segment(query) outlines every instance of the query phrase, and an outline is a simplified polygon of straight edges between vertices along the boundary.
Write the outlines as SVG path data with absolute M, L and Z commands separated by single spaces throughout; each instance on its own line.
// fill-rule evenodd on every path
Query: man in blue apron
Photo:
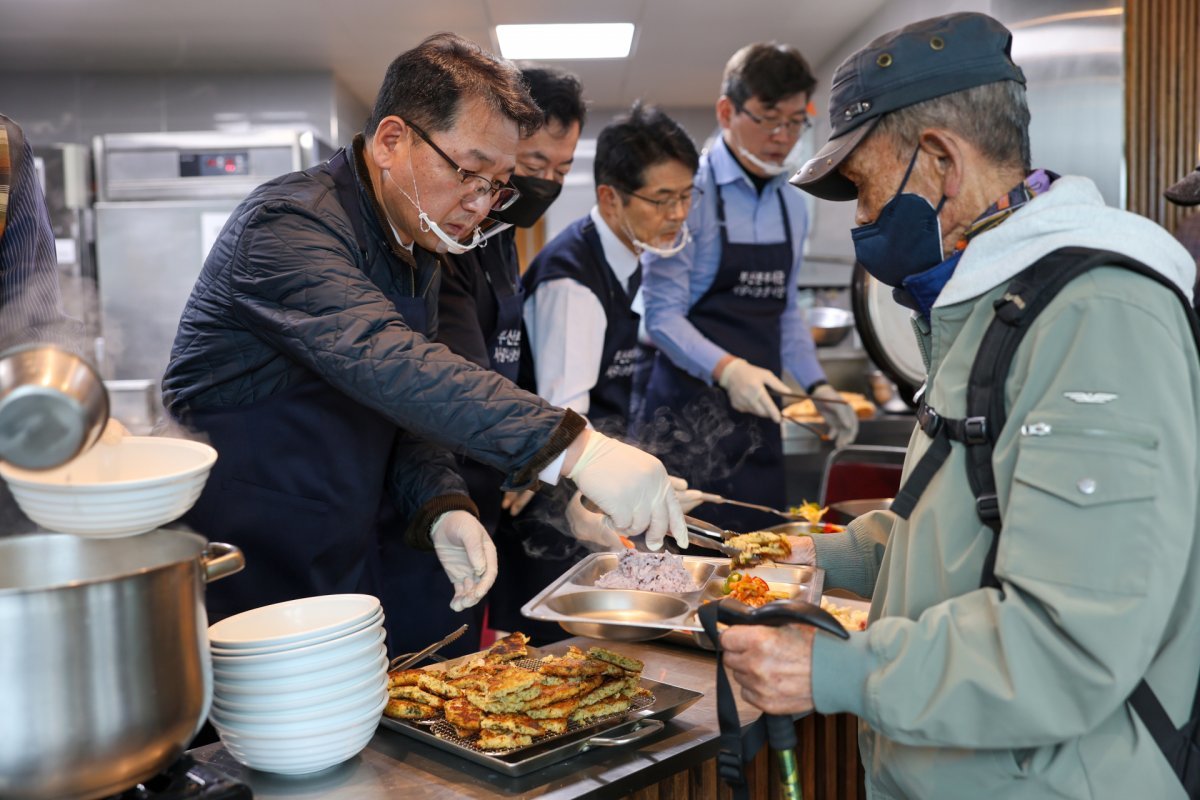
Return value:
M 716 110 L 722 134 L 701 159 L 696 181 L 703 194 L 687 217 L 693 239 L 673 256 L 644 255 L 647 330 L 657 350 L 638 427 L 641 440 L 667 463 L 668 469 L 704 491 L 778 508 L 786 504 L 779 406 L 771 394 L 790 391 L 779 376 L 785 368 L 817 403 L 839 447 L 851 442 L 857 432 L 857 420 L 847 405 L 821 402 L 840 398 L 826 380 L 798 302 L 797 279 L 808 222 L 802 195 L 786 183 L 786 160 L 808 125 L 809 96 L 816 81 L 802 55 L 792 47 L 759 43 L 743 48 L 728 61 Z M 779 522 L 768 515 L 725 505 L 702 509 L 705 518 L 729 528 L 750 530 Z
M 527 370 L 540 397 L 586 416 L 597 429 L 619 438 L 627 435 L 635 371 L 644 350 L 639 343 L 641 269 L 637 258 L 646 249 L 665 251 L 687 237 L 684 225 L 692 199 L 698 154 L 687 133 L 660 110 L 639 105 L 601 130 L 597 140 L 594 168 L 597 203 L 587 215 L 570 224 L 541 250 L 524 276 L 526 296 L 524 318 L 529 341 Z M 620 545 L 614 530 L 584 524 L 572 530 L 583 543 L 564 538 L 558 531 L 568 528 L 565 507 L 579 501 L 562 492 L 556 497 L 537 497 L 511 525 L 516 535 L 503 537 L 500 562 L 520 564 L 521 583 L 510 568 L 504 588 L 493 595 L 493 615 L 500 627 L 514 625 L 521 605 L 588 551 L 586 546 Z M 570 518 L 585 521 L 588 515 L 577 506 Z
M 515 383 L 518 377 L 522 339 L 521 309 L 524 296 L 519 267 L 514 227 L 531 228 L 556 198 L 573 163 L 575 150 L 586 114 L 581 85 L 574 75 L 551 68 L 528 66 L 520 70 L 533 99 L 545 116 L 541 127 L 519 140 L 511 183 L 522 195 L 510 208 L 490 212 L 488 221 L 496 223 L 487 233 L 485 245 L 446 259 L 438 304 L 438 340 L 460 356 Z M 494 538 L 501 513 L 503 473 L 493 467 L 459 454 L 455 459 L 485 527 Z M 473 632 L 444 651 L 448 656 L 478 648 L 483 612 L 482 603 L 456 615 L 442 607 L 441 611 L 452 616 L 440 623 L 447 631 L 464 622 L 472 623 Z M 446 592 L 445 582 L 427 578 L 430 555 L 413 550 L 406 566 L 392 576 L 404 581 L 425 580 L 431 593 Z M 502 575 L 508 571 L 503 557 L 497 559 Z M 498 556 L 504 553 L 504 543 L 497 541 Z M 494 600 L 501 587 L 491 593 Z
M 390 67 L 363 135 L 325 164 L 269 182 L 253 192 L 233 214 L 216 242 L 183 314 L 164 383 L 164 400 L 172 417 L 210 439 L 220 455 L 201 497 L 186 520 L 204 535 L 233 542 L 246 552 L 247 570 L 240 580 L 208 592 L 209 610 L 217 618 L 265 604 L 313 594 L 363 591 L 382 594 L 393 651 L 418 643 L 428 598 L 415 586 L 403 597 L 378 589 L 396 553 L 378 545 L 402 537 L 413 547 L 433 551 L 454 588 L 451 607 L 457 611 L 477 603 L 495 579 L 495 552 L 446 448 L 458 448 L 505 472 L 507 484 L 516 489 L 569 477 L 612 516 L 613 525 L 646 529 L 649 544 L 660 544 L 668 528 L 678 539 L 684 536 L 677 504 L 661 463 L 632 448 L 587 432 L 579 415 L 550 406 L 424 338 L 435 333 L 439 253 L 465 250 L 480 238 L 476 227 L 492 207 L 505 207 L 516 193 L 508 184 L 519 134 L 542 120 L 513 66 L 452 34 L 438 34 L 397 58 Z M 376 522 L 386 493 L 403 523 L 381 531 Z M 638 472 L 652 490 L 626 476 Z

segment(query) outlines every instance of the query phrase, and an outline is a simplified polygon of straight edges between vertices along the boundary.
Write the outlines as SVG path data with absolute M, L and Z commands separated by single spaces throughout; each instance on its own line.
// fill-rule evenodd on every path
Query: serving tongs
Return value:
M 469 628 L 469 624 L 463 624 L 462 626 L 444 638 L 415 653 L 405 654 L 395 657 L 389 664 L 388 671 L 390 672 L 406 668 L 432 655 L 437 651 L 459 639 Z
M 740 566 L 746 567 L 758 564 L 765 560 L 765 556 L 758 554 L 747 555 L 740 549 L 727 544 L 725 540 L 740 535 L 737 533 L 684 514 L 684 520 L 688 530 L 688 544 L 706 549 L 715 550 L 732 559 Z
M 747 508 L 779 516 L 786 519 L 796 521 L 803 521 L 806 519 L 802 515 L 789 511 L 785 511 L 768 506 L 730 499 L 722 496 L 705 493 L 705 502 L 716 504 L 724 504 Z

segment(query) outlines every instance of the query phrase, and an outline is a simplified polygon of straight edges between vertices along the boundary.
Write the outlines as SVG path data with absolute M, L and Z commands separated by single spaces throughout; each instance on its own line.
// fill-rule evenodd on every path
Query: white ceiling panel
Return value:
M 739 47 L 753 41 L 775 39 L 797 45 L 814 65 L 819 63 L 882 6 L 886 0 L 757 0 L 735 4 L 719 0 L 503 0 L 337 0 L 204 0 L 0 0 L 0 71 L 132 71 L 151 72 L 328 70 L 363 103 L 370 105 L 388 62 L 429 34 L 448 29 L 494 49 L 494 24 L 527 22 L 633 22 L 638 26 L 631 58 L 617 61 L 564 61 L 557 64 L 580 75 L 591 103 L 599 107 L 624 107 L 640 96 L 671 106 L 707 106 L 714 101 L 724 61 Z

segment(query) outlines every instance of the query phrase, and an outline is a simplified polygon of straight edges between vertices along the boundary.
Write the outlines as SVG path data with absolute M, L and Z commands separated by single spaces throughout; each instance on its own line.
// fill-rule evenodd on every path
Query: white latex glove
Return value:
M 609 516 L 611 527 L 630 535 L 646 532 L 645 544 L 651 551 L 660 549 L 669 531 L 681 548 L 686 548 L 688 543 L 686 527 L 665 468 L 658 459 L 636 448 L 591 430 L 582 453 L 567 477 L 574 481 L 581 492 Z
M 732 407 L 738 411 L 752 414 L 769 419 L 776 423 L 782 422 L 778 405 L 768 392 L 768 388 L 784 393 L 792 391 L 778 377 L 768 370 L 757 367 L 738 357 L 726 365 L 718 380 L 719 386 L 727 391 Z
M 830 384 L 822 384 L 814 389 L 810 395 L 817 409 L 825 419 L 836 447 L 840 449 L 852 443 L 857 436 L 859 429 L 859 421 L 854 409 L 843 401 L 839 392 Z M 835 402 L 821 402 L 826 399 Z
M 431 527 L 431 536 L 436 554 L 455 589 L 455 594 L 449 605 L 456 612 L 477 604 L 491 587 L 497 577 L 497 558 L 495 548 L 486 530 L 475 516 L 465 510 L 454 510 L 441 514 Z
M 706 502 L 719 503 L 723 499 L 718 495 L 703 492 L 699 490 L 689 488 L 686 480 L 675 476 L 669 476 L 670 481 L 682 514 L 687 514 L 699 505 Z
M 590 511 L 582 506 L 582 493 L 577 491 L 567 505 L 565 513 L 570 535 L 594 552 L 615 551 L 623 550 L 624 546 L 617 531 L 613 528 L 604 514 Z

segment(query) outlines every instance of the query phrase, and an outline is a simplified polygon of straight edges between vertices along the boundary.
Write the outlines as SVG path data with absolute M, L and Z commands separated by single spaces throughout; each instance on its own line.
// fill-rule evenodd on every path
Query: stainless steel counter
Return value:
M 679 716 L 668 722 L 662 733 L 629 747 L 596 749 L 521 778 L 506 777 L 381 727 L 364 752 L 343 764 L 312 776 L 284 777 L 249 770 L 237 763 L 219 743 L 191 751 L 198 760 L 210 763 L 231 776 L 250 785 L 257 800 L 281 798 L 321 798 L 325 800 L 404 800 L 512 797 L 563 800 L 570 798 L 618 798 L 713 758 L 719 749 L 715 691 L 715 662 L 711 653 L 650 642 L 618 645 L 620 650 L 645 661 L 645 677 L 702 692 L 704 696 Z M 758 716 L 757 710 L 739 702 L 740 720 L 746 726 Z M 580 638 L 568 640 L 584 648 L 597 642 Z

